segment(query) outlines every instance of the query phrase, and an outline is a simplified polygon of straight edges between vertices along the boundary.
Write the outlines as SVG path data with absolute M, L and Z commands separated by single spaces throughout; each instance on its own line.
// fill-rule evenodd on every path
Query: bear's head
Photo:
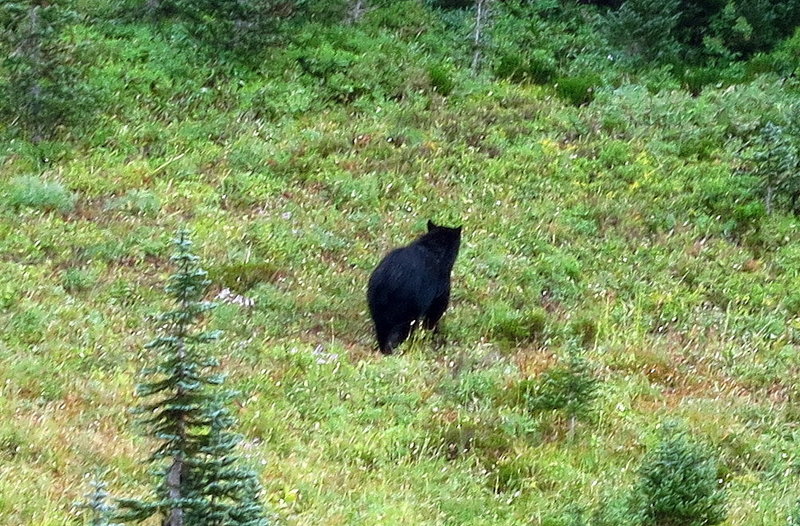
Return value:
M 448 266 L 452 267 L 458 253 L 460 245 L 462 226 L 454 227 L 448 227 L 437 225 L 429 219 L 427 224 L 428 232 L 424 237 L 428 240 L 428 246 L 434 245 L 440 251 L 444 251 L 445 256 Z

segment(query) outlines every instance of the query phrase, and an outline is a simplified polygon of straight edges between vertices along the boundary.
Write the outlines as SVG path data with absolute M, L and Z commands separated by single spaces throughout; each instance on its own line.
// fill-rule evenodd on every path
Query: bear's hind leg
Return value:
M 392 354 L 394 349 L 407 339 L 411 330 L 411 323 L 402 323 L 394 326 L 388 331 L 386 338 L 383 342 L 380 342 L 380 349 L 383 354 Z
M 438 323 L 441 318 L 448 307 L 449 303 L 449 289 L 446 293 L 434 299 L 424 316 L 423 325 L 425 329 L 435 331 L 433 332 L 438 332 Z

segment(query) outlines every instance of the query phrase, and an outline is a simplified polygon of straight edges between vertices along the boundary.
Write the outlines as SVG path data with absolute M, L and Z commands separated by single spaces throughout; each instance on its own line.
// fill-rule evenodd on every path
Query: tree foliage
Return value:
M 797 200 L 800 193 L 800 156 L 794 139 L 784 127 L 768 122 L 762 129 L 756 143 L 756 149 L 754 157 L 756 162 L 756 174 L 761 177 L 765 198 L 765 205 L 768 212 L 772 212 L 775 203 L 786 205 L 797 213 Z
M 617 9 L 610 12 L 606 21 L 611 41 L 622 53 L 645 61 L 699 61 L 710 58 L 723 58 L 748 57 L 758 52 L 766 51 L 793 32 L 800 20 L 800 1 L 772 2 L 765 0 L 719 0 L 709 1 L 687 0 L 671 0 L 664 2 L 649 0 L 626 0 Z
M 607 24 L 610 42 L 617 47 L 625 58 L 634 62 L 667 61 L 675 58 L 679 51 L 676 32 L 679 15 L 679 0 L 626 0 L 618 10 L 610 14 Z
M 90 526 L 119 526 L 118 524 L 110 522 L 115 510 L 108 502 L 109 493 L 106 488 L 106 484 L 97 478 L 93 478 L 90 483 L 91 491 L 85 495 L 85 500 L 74 505 L 76 509 L 82 512 L 86 523 Z
M 689 439 L 686 432 L 679 430 L 673 423 L 662 426 L 660 441 L 646 456 L 639 470 L 639 479 L 636 491 L 637 503 L 641 526 L 712 526 L 725 520 L 725 494 L 718 486 L 716 463 L 704 448 Z
M 199 41 L 216 49 L 231 51 L 242 59 L 253 55 L 257 56 L 268 47 L 285 40 L 288 35 L 287 25 L 299 18 L 343 22 L 349 5 L 343 0 L 332 0 L 326 2 L 303 0 L 147 0 L 148 11 L 159 19 L 172 18 L 186 24 L 190 33 Z
M 584 417 L 590 412 L 593 401 L 597 398 L 600 382 L 594 372 L 590 363 L 575 349 L 570 350 L 565 364 L 550 369 L 545 372 L 530 397 L 530 407 L 535 410 L 562 410 L 568 417 Z
M 268 524 L 257 498 L 259 486 L 256 476 L 249 470 L 238 466 L 241 462 L 234 451 L 241 438 L 230 431 L 235 421 L 224 405 L 232 394 L 219 390 L 224 378 L 213 370 L 218 364 L 202 347 L 218 339 L 219 333 L 197 330 L 197 326 L 215 304 L 202 300 L 209 283 L 206 272 L 198 266 L 198 258 L 193 254 L 186 232 L 182 231 L 175 241 L 176 252 L 171 259 L 177 266 L 177 272 L 170 277 L 166 290 L 175 302 L 175 308 L 161 315 L 162 334 L 145 347 L 158 353 L 158 363 L 143 370 L 144 380 L 137 387 L 137 395 L 144 400 L 138 411 L 147 432 L 158 444 L 149 460 L 154 466 L 157 482 L 153 497 L 149 499 L 123 499 L 120 504 L 126 510 L 121 516 L 124 520 L 141 521 L 155 514 L 160 515 L 167 526 L 232 526 L 236 525 L 261 526 Z
M 800 526 L 800 500 L 798 500 L 793 510 L 791 515 L 788 519 L 788 526 Z
M 0 4 L 0 96 L 0 117 L 11 120 L 17 128 L 27 131 L 36 142 L 54 136 L 58 126 L 74 121 L 91 102 L 90 94 L 80 82 L 80 72 L 72 62 L 76 51 L 73 45 L 63 37 L 65 30 L 79 18 L 77 12 L 71 8 L 69 2 L 47 2 L 39 0 L 17 0 Z

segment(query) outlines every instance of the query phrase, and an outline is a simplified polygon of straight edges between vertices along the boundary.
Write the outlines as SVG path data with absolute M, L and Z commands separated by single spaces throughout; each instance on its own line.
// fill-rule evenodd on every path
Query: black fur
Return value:
M 453 228 L 438 226 L 428 220 L 428 232 L 407 246 L 393 250 L 383 259 L 371 275 L 368 286 L 367 297 L 380 351 L 388 355 L 409 336 L 415 322 L 422 320 L 425 328 L 437 330 L 440 319 L 448 307 L 451 287 L 451 272 L 460 247 L 461 227 Z

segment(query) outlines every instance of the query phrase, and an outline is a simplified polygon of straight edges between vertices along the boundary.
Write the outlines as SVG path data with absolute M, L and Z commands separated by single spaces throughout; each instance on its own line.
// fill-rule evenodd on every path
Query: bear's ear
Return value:
M 461 235 L 463 225 L 459 226 L 456 229 L 459 235 L 460 233 Z
M 427 223 L 427 226 L 428 232 L 432 231 L 433 229 L 437 227 L 437 225 L 436 225 L 429 219 Z

